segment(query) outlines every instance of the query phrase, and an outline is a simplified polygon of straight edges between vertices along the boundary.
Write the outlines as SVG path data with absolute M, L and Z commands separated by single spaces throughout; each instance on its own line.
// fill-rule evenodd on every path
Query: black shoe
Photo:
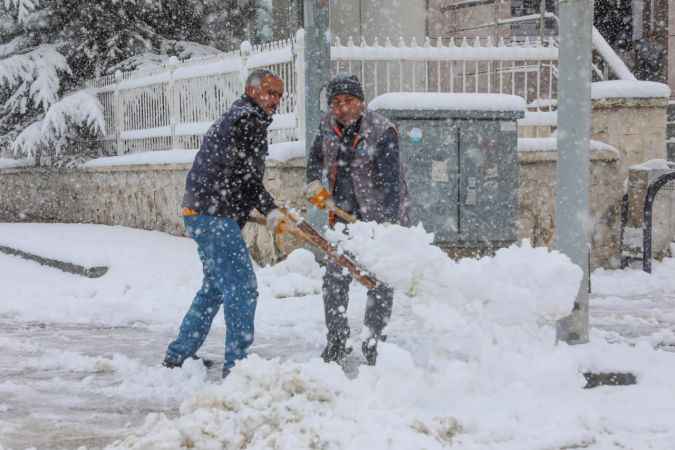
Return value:
M 165 359 L 162 364 L 164 367 L 172 369 L 177 368 L 181 368 L 183 363 L 183 362 L 178 363 L 167 359 Z M 190 358 L 197 360 L 201 360 L 203 364 L 207 369 L 211 368 L 214 364 L 212 360 L 204 358 L 199 357 L 194 355 Z
M 322 359 L 327 363 L 334 362 L 341 364 L 344 359 L 352 352 L 352 348 L 346 345 L 346 340 L 338 339 L 329 339 L 329 340 L 324 350 L 321 355 Z
M 176 363 L 165 359 L 162 364 L 163 367 L 171 369 L 178 368 L 182 367 L 182 363 Z
M 377 349 L 377 345 L 379 341 L 386 341 L 386 335 L 380 335 L 374 334 L 362 343 L 362 353 L 365 358 L 368 365 L 374 366 L 376 363 L 378 354 Z

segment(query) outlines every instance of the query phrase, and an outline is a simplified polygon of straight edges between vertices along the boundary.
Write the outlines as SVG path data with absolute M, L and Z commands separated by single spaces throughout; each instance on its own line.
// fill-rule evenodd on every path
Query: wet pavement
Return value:
M 0 354 L 0 392 L 4 411 L 0 411 L 0 430 L 3 444 L 9 448 L 20 449 L 33 446 L 39 449 L 56 448 L 101 447 L 108 444 L 130 424 L 138 425 L 149 411 L 176 409 L 176 404 L 154 402 L 152 398 L 128 399 L 116 399 L 100 394 L 101 389 L 113 387 L 121 382 L 119 374 L 83 365 L 78 369 L 74 367 L 45 366 L 44 360 L 52 356 L 56 359 L 61 352 L 66 351 L 94 358 L 111 357 L 113 353 L 130 355 L 146 364 L 155 364 L 169 336 L 141 327 L 114 328 L 48 323 L 14 323 L 3 319 L 0 323 L 0 334 L 8 345 L 2 345 L 3 350 Z M 93 377 L 92 382 L 82 383 L 88 377 Z M 18 344 L 12 349 L 12 343 Z
M 153 386 L 151 373 L 141 373 L 136 381 L 130 373 L 136 365 L 158 371 L 169 371 L 159 366 L 167 344 L 174 337 L 173 330 L 141 325 L 129 327 L 110 327 L 55 323 L 19 323 L 0 318 L 0 448 L 17 450 L 32 447 L 42 450 L 53 449 L 101 448 L 127 435 L 152 412 L 163 412 L 170 416 L 175 415 L 184 396 L 177 392 L 175 396 L 165 390 L 171 386 Z M 310 354 L 319 351 L 306 343 L 260 338 L 251 351 L 265 357 L 278 357 L 290 354 L 293 350 Z M 208 380 L 214 382 L 220 381 L 224 330 L 219 326 L 211 332 L 201 352 L 218 363 L 208 371 Z M 116 362 L 115 356 L 124 355 L 132 360 Z

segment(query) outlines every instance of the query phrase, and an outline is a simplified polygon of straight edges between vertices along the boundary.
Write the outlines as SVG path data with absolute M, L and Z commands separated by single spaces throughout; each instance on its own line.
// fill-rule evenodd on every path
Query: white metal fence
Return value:
M 302 139 L 304 135 L 304 50 L 303 33 L 299 32 L 294 39 L 253 47 L 245 43 L 238 51 L 180 63 L 174 59 L 167 65 L 154 70 L 122 73 L 89 81 L 86 87 L 95 88 L 102 104 L 108 133 L 103 142 L 105 154 L 118 154 L 153 150 L 198 148 L 200 139 L 212 122 L 222 114 L 242 93 L 244 80 L 251 69 L 265 67 L 280 75 L 285 84 L 286 92 L 271 127 L 270 138 L 271 143 Z M 543 41 L 493 42 L 489 40 L 459 41 L 426 41 L 420 45 L 414 40 L 408 43 L 401 39 L 395 45 L 388 39 L 381 43 L 376 40 L 370 45 L 363 41 L 357 45 L 351 40 L 345 44 L 335 42 L 331 50 L 331 72 L 349 72 L 357 75 L 363 80 L 367 101 L 383 93 L 395 91 L 419 91 L 475 93 L 505 93 L 523 96 L 532 110 L 548 110 L 554 107 L 557 94 L 558 48 L 553 38 Z

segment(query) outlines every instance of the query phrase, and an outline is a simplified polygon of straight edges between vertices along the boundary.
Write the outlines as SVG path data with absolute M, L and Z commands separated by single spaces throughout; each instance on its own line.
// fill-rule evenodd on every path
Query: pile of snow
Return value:
M 102 278 L 90 279 L 52 269 L 45 269 L 33 262 L 0 254 L 0 273 L 14 273 L 21 267 L 11 284 L 4 285 L 0 313 L 21 320 L 55 322 L 104 324 L 114 326 L 126 326 L 138 323 L 152 323 L 174 328 L 188 307 L 202 281 L 202 268 L 194 241 L 188 238 L 181 238 L 158 232 L 98 225 L 74 224 L 23 224 L 1 223 L 0 228 L 0 246 L 6 246 L 44 257 L 84 266 L 106 266 L 110 269 Z M 308 251 L 298 250 L 282 262 L 272 267 L 260 268 L 258 279 L 261 302 L 284 302 L 289 298 L 320 294 L 322 270 Z M 269 312 L 270 322 L 278 322 L 276 305 L 260 306 L 259 318 L 266 320 Z M 280 310 L 291 311 L 298 305 L 279 305 Z M 37 276 L 41 282 L 34 283 Z
M 594 293 L 604 296 L 620 296 L 627 297 L 650 296 L 665 302 L 663 296 L 675 291 L 675 258 L 666 258 L 660 263 L 655 263 L 651 274 L 638 270 L 614 270 L 598 269 L 593 274 L 592 285 Z M 675 252 L 675 245 L 671 245 L 671 252 Z
M 506 325 L 539 322 L 560 318 L 569 311 L 581 277 L 581 270 L 564 255 L 541 248 L 532 248 L 527 241 L 521 245 L 499 250 L 494 258 L 466 259 L 455 263 L 442 250 L 432 245 L 433 235 L 425 231 L 422 226 L 407 228 L 396 225 L 380 225 L 371 222 L 350 225 L 346 234 L 342 224 L 328 234 L 329 238 L 338 243 L 340 248 L 353 255 L 380 279 L 394 288 L 415 298 L 416 311 L 423 314 L 428 323 L 442 326 L 453 325 L 447 318 L 462 315 L 461 319 L 484 320 Z M 488 277 L 490 283 L 475 283 Z M 558 289 L 550 289 L 553 284 Z
M 137 436 L 133 436 L 109 446 L 109 450 L 156 448 L 284 449 L 341 448 L 380 449 L 383 442 L 390 442 L 388 448 L 410 449 L 415 448 L 439 449 L 451 444 L 462 429 L 460 424 L 450 416 L 436 416 L 422 413 L 413 403 L 414 399 L 409 390 L 398 389 L 394 382 L 418 386 L 422 373 L 414 367 L 410 360 L 402 360 L 396 371 L 396 378 L 384 384 L 380 374 L 383 370 L 364 370 L 358 379 L 350 382 L 337 366 L 324 364 L 316 360 L 306 364 L 281 365 L 276 361 L 265 361 L 253 355 L 228 377 L 227 385 L 209 386 L 181 405 L 179 418 L 172 420 L 161 414 L 150 414 Z M 364 400 L 380 400 L 386 397 L 386 401 L 378 405 L 368 404 Z M 410 371 L 408 378 L 402 368 Z
M 303 249 L 298 249 L 293 252 L 284 260 L 276 265 L 263 268 L 258 270 L 259 283 L 268 288 L 270 293 L 276 298 L 281 298 L 298 297 L 308 295 L 316 295 L 321 293 L 323 270 L 316 264 L 314 256 L 310 251 Z
M 201 281 L 201 268 L 194 243 L 191 239 L 179 239 L 163 233 L 97 225 L 37 224 L 16 224 L 2 223 L 0 227 L 0 244 L 44 257 L 85 266 L 109 266 L 108 274 L 98 279 L 90 279 L 52 269 L 43 270 L 35 263 L 16 257 L 0 259 L 0 272 L 9 274 L 9 266 L 22 267 L 11 284 L 6 286 L 2 298 L 2 313 L 18 319 L 78 323 L 103 323 L 113 325 L 126 325 L 141 321 L 175 322 L 184 311 Z M 41 282 L 35 282 L 36 275 Z
M 601 360 L 609 353 L 614 358 L 639 362 L 648 373 L 648 367 L 675 368 L 668 356 L 645 348 L 628 349 L 608 344 L 591 345 L 582 351 L 563 346 L 525 345 L 525 338 L 518 347 L 515 342 L 496 343 L 486 340 L 477 358 L 464 362 L 453 355 L 440 356 L 436 370 L 427 371 L 415 364 L 407 351 L 384 344 L 380 363 L 374 368 L 362 367 L 357 379 L 348 380 L 337 366 L 324 364 L 317 359 L 301 364 L 265 360 L 252 356 L 237 367 L 222 385 L 209 385 L 181 405 L 179 417 L 169 418 L 163 414 L 150 414 L 137 432 L 109 446 L 106 450 L 175 448 L 276 449 L 442 449 L 446 448 L 519 450 L 528 449 L 589 448 L 598 450 L 641 447 L 668 448 L 673 441 L 671 396 L 665 395 L 669 381 L 667 371 L 660 371 L 658 376 L 647 376 L 643 389 L 619 388 L 591 392 L 582 390 L 583 378 L 578 372 L 583 362 Z M 649 406 L 645 408 L 643 395 L 649 396 Z M 636 415 L 636 405 L 640 405 L 641 414 Z
M 179 416 L 173 419 L 161 414 L 150 414 L 138 432 L 110 446 L 108 450 L 159 448 L 290 449 L 330 448 L 337 449 L 400 449 L 423 448 L 502 449 L 581 448 L 606 449 L 642 445 L 660 448 L 673 442 L 671 384 L 675 361 L 671 356 L 646 346 L 630 347 L 609 344 L 596 335 L 592 344 L 581 347 L 555 346 L 551 320 L 570 310 L 581 276 L 581 270 L 560 254 L 530 247 L 527 243 L 500 251 L 493 257 L 452 262 L 431 244 L 432 236 L 419 227 L 410 229 L 364 223 L 350 226 L 350 237 L 337 230 L 330 236 L 344 250 L 353 253 L 377 276 L 395 287 L 398 322 L 389 327 L 395 338 L 400 332 L 401 316 L 407 316 L 406 338 L 398 343 L 381 343 L 377 367 L 362 366 L 356 379 L 349 379 L 334 365 L 324 365 L 318 358 L 302 363 L 248 357 L 221 385 L 209 385 L 182 404 Z M 632 370 L 644 384 L 638 389 L 583 391 L 585 370 Z M 635 405 L 641 404 L 640 420 L 636 420 Z M 651 399 L 647 406 L 639 399 L 646 395 Z
M 287 289 L 318 292 L 322 270 L 307 251 L 296 251 L 280 265 L 257 270 L 261 293 L 256 320 L 257 337 L 277 344 L 263 360 L 260 349 L 236 367 L 223 383 L 212 383 L 199 363 L 190 361 L 185 370 L 168 371 L 121 355 L 91 357 L 63 352 L 36 360 L 34 369 L 87 370 L 94 373 L 82 379 L 83 386 L 96 390 L 96 372 L 120 374 L 122 383 L 98 390 L 100 395 L 139 399 L 152 397 L 184 399 L 178 414 L 150 413 L 144 425 L 109 446 L 108 450 L 176 448 L 267 449 L 441 449 L 445 448 L 519 450 L 578 448 L 601 450 L 628 448 L 671 448 L 675 439 L 672 376 L 675 371 L 674 354 L 656 350 L 650 345 L 608 344 L 606 333 L 594 331 L 590 345 L 578 346 L 556 345 L 553 321 L 570 311 L 582 274 L 564 255 L 524 243 L 498 251 L 494 257 L 453 261 L 432 245 L 433 236 L 422 229 L 361 223 L 349 227 L 349 236 L 337 230 L 328 236 L 344 250 L 354 254 L 376 276 L 395 287 L 394 312 L 375 367 L 360 366 L 357 378 L 348 378 L 336 364 L 326 365 L 318 358 L 324 310 L 318 294 L 276 301 L 272 296 Z M 50 287 L 38 289 L 36 273 L 28 270 L 24 280 L 15 275 L 4 286 L 0 314 L 22 320 L 101 321 L 112 323 L 151 318 L 175 327 L 202 278 L 193 241 L 157 233 L 111 227 L 64 225 L 65 244 L 51 246 L 39 240 L 56 225 L 1 224 L 0 239 L 51 254 L 90 264 L 109 263 L 112 270 L 96 281 L 42 269 L 39 283 Z M 583 371 L 631 370 L 639 378 L 636 387 L 584 389 Z M 31 263 L 0 256 L 0 273 L 21 274 Z M 603 273 L 594 279 L 595 290 L 625 289 Z M 354 307 L 365 302 L 365 290 L 353 285 L 349 320 L 354 319 Z M 301 359 L 281 355 L 281 336 L 286 337 L 284 350 L 299 354 L 310 348 Z M 672 263 L 659 277 L 672 286 Z

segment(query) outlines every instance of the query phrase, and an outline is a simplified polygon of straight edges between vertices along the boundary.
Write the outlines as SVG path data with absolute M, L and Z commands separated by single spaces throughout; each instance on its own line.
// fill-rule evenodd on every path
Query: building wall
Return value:
M 426 0 L 339 0 L 331 2 L 330 21 L 332 34 L 340 38 L 345 43 L 350 36 L 358 43 L 364 37 L 369 44 L 377 37 L 381 41 L 388 36 L 394 41 L 403 36 L 408 42 L 413 36 L 422 43 L 426 35 Z
M 466 37 L 471 38 L 478 37 L 485 38 L 489 36 L 497 40 L 500 36 L 507 37 L 511 34 L 509 27 L 483 26 L 489 24 L 493 24 L 499 19 L 506 19 L 511 17 L 511 2 L 503 2 L 496 0 L 484 0 L 473 3 L 459 2 L 444 0 L 429 0 L 429 36 L 434 40 L 440 37 L 445 41 L 451 37 L 458 38 Z

